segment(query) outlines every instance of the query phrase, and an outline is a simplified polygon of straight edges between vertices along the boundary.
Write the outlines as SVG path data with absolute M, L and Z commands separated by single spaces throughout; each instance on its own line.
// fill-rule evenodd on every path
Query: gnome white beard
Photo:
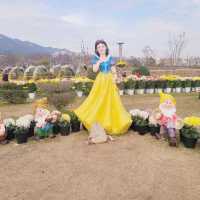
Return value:
M 169 108 L 170 107 L 167 108 L 164 104 L 160 104 L 159 109 L 161 110 L 162 114 L 168 117 L 172 117 L 176 112 L 176 108 L 175 107 Z

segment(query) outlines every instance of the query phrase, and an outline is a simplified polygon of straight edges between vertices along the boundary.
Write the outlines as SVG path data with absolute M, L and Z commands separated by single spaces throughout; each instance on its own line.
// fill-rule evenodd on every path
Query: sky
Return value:
M 90 54 L 94 52 L 94 44 L 97 39 L 103 39 L 108 43 L 112 55 L 118 55 L 118 49 L 117 42 L 121 41 L 125 43 L 123 49 L 123 56 L 143 56 L 142 50 L 145 46 L 149 46 L 154 50 L 156 57 L 166 57 L 169 53 L 169 48 L 168 43 L 170 35 L 177 35 L 185 31 L 187 40 L 183 56 L 200 56 L 199 46 L 200 42 L 200 27 L 199 23 L 200 15 L 200 0 L 109 0 L 103 0 L 99 1 L 89 0 L 23 0 L 0 0 L 0 33 L 12 37 L 37 43 L 41 45 L 68 49 L 76 52 L 80 51 L 82 39 Z

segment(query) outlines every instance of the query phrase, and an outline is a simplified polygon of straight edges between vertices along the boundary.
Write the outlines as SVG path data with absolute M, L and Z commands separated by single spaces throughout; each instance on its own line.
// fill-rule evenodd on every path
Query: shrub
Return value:
M 148 68 L 144 66 L 142 66 L 138 68 L 134 68 L 133 66 L 132 71 L 133 74 L 138 74 L 146 76 L 149 76 L 150 74 L 150 72 Z
M 145 89 L 146 82 L 143 80 L 139 80 L 141 81 L 136 81 L 136 88 L 139 89 Z
M 97 75 L 97 73 L 93 72 L 93 69 L 91 67 L 87 69 L 87 77 L 90 79 L 95 80 Z
M 175 88 L 179 88 L 182 87 L 182 81 L 180 80 L 175 80 L 174 82 L 174 86 Z
M 135 89 L 136 85 L 136 81 L 130 78 L 130 79 L 127 80 L 126 84 L 126 88 L 129 89 Z
M 125 88 L 125 86 L 127 82 L 126 82 L 120 81 L 122 82 L 118 82 L 117 85 L 117 86 L 119 90 L 124 90 Z
M 15 89 L 0 89 L 0 98 L 1 98 L 5 101 L 9 103 L 16 104 L 25 103 L 27 99 L 28 95 L 27 91 L 23 90 Z
M 156 80 L 155 83 L 155 88 L 159 88 L 163 89 L 165 84 L 163 80 Z
M 200 137 L 200 135 L 198 131 L 195 127 L 186 125 L 181 129 L 181 134 L 188 138 L 192 138 L 197 139 Z
M 93 84 L 93 82 L 86 82 L 84 83 L 85 87 L 83 87 L 83 91 L 82 89 L 84 95 L 88 95 L 90 92 L 92 88 Z
M 37 91 L 37 87 L 35 83 L 28 83 L 26 84 L 25 84 L 21 87 L 24 87 L 22 88 L 28 91 L 30 93 L 36 92 Z
M 45 96 L 47 97 L 50 104 L 55 106 L 59 111 L 63 110 L 65 106 L 66 106 L 74 100 L 75 96 L 76 96 L 74 91 L 71 89 L 72 87 L 73 82 L 69 81 L 60 81 L 62 82 L 54 83 L 38 83 L 37 85 L 41 96 Z
M 193 86 L 192 85 L 192 81 L 188 79 L 182 82 L 182 87 L 184 88 Z
M 196 80 L 195 88 L 196 87 L 200 87 L 200 80 Z
M 63 93 L 54 93 L 50 94 L 46 97 L 48 97 L 48 100 L 49 104 L 54 105 L 57 110 L 62 111 L 66 105 L 67 106 L 69 103 L 73 102 L 74 99 L 76 95 L 74 94 L 76 93 L 70 92 L 65 92 Z
M 174 86 L 174 81 L 171 80 L 167 80 L 165 84 L 166 84 L 165 87 L 166 88 L 173 88 Z
M 150 81 L 146 81 L 145 85 L 146 89 L 154 89 L 155 87 L 155 82 L 151 80 Z

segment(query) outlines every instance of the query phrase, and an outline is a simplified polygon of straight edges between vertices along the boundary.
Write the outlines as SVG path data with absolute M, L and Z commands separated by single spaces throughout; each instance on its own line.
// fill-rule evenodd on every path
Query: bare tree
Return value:
M 143 50 L 142 51 L 144 55 L 145 61 L 145 63 L 143 63 L 147 65 L 151 65 L 155 64 L 155 54 L 153 50 L 150 46 L 145 46 Z
M 176 66 L 177 65 L 179 60 L 180 60 L 181 54 L 185 46 L 186 42 L 186 33 L 184 32 L 182 33 L 181 33 L 177 35 L 170 35 L 168 43 L 169 44 L 169 48 L 171 64 L 172 66 Z

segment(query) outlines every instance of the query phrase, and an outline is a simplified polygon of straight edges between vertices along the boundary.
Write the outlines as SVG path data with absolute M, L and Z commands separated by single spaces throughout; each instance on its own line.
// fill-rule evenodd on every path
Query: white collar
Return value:
M 110 54 L 109 54 L 104 62 L 108 60 L 111 56 Z M 95 56 L 99 59 L 101 58 L 95 53 Z

